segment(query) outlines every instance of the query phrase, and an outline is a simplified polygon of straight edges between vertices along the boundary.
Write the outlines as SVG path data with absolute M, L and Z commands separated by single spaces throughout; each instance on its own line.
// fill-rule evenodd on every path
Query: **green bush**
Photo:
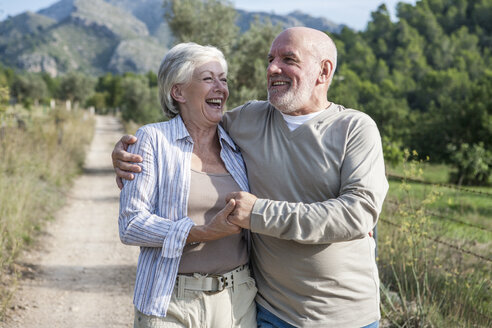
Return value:
M 486 185 L 492 173 L 492 151 L 485 148 L 483 142 L 479 142 L 478 144 L 469 145 L 468 143 L 463 143 L 458 147 L 452 144 L 448 144 L 447 148 L 450 154 L 451 160 L 457 171 L 450 175 L 451 182 L 461 185 Z

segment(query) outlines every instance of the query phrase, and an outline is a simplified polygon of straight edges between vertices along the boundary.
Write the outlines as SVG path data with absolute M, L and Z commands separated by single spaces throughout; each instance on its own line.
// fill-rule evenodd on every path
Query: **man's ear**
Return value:
M 318 78 L 318 82 L 321 84 L 324 84 L 329 82 L 332 75 L 333 68 L 333 64 L 330 60 L 326 59 L 321 62 L 321 71 Z
M 181 103 L 185 103 L 186 101 L 183 95 L 183 91 L 182 89 L 183 85 L 181 84 L 175 84 L 171 89 L 171 96 L 176 102 Z

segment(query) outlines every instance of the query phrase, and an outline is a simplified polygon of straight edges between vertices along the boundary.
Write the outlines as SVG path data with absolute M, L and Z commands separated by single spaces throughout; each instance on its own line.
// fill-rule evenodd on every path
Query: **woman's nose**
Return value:
M 214 90 L 218 92 L 225 93 L 228 91 L 227 84 L 226 84 L 222 81 L 216 78 L 214 86 Z

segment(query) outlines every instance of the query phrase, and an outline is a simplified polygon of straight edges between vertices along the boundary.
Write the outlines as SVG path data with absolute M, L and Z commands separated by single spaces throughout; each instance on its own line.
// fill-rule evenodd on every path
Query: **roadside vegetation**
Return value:
M 390 177 L 390 189 L 378 227 L 378 265 L 380 270 L 381 288 L 382 327 L 492 327 L 492 283 L 491 279 L 492 259 L 492 187 L 472 188 L 461 188 L 457 185 L 439 184 L 451 170 L 447 167 L 440 165 L 436 167 L 418 160 L 415 152 L 412 156 L 407 150 L 405 158 L 396 169 L 399 173 L 397 181 Z M 435 174 L 424 173 L 434 170 Z
M 92 138 L 94 123 L 93 117 L 86 111 L 82 110 L 67 111 L 64 106 L 51 109 L 45 107 L 34 107 L 28 110 L 19 106 L 7 108 L 5 105 L 0 113 L 0 215 L 0 320 L 14 289 L 18 273 L 14 262 L 20 251 L 32 244 L 35 236 L 41 231 L 45 222 L 52 219 L 55 213 L 64 203 L 66 194 L 75 176 L 81 172 L 86 150 Z

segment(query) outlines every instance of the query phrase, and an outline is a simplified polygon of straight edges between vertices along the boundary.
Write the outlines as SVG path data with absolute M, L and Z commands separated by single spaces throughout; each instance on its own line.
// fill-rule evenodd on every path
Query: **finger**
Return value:
M 114 152 L 113 156 L 112 156 L 114 160 L 119 160 L 127 162 L 142 162 L 143 160 L 141 156 L 136 154 L 130 153 L 124 150 L 116 150 L 115 148 Z
M 120 169 L 124 171 L 127 171 L 137 173 L 141 172 L 141 168 L 139 165 L 133 164 L 126 162 L 118 160 L 116 161 L 115 162 L 115 166 Z
M 124 149 L 127 149 L 128 145 L 133 144 L 137 141 L 137 138 L 135 136 L 131 135 L 124 135 L 120 140 L 123 144 Z
M 229 216 L 225 218 L 226 223 L 229 225 L 236 226 L 236 225 L 229 220 L 230 216 Z
M 127 180 L 132 180 L 134 179 L 134 175 L 132 173 L 125 171 L 122 170 L 118 168 L 115 168 L 115 172 L 117 176 L 118 177 Z
M 227 218 L 228 215 L 234 210 L 236 203 L 237 202 L 233 199 L 230 199 L 227 203 L 226 205 L 219 213 Z
M 235 199 L 239 192 L 233 192 L 229 193 L 226 197 L 226 202 L 228 202 L 232 199 Z
M 116 182 L 119 189 L 122 190 L 123 186 L 123 183 L 121 178 L 117 176 L 116 178 Z

